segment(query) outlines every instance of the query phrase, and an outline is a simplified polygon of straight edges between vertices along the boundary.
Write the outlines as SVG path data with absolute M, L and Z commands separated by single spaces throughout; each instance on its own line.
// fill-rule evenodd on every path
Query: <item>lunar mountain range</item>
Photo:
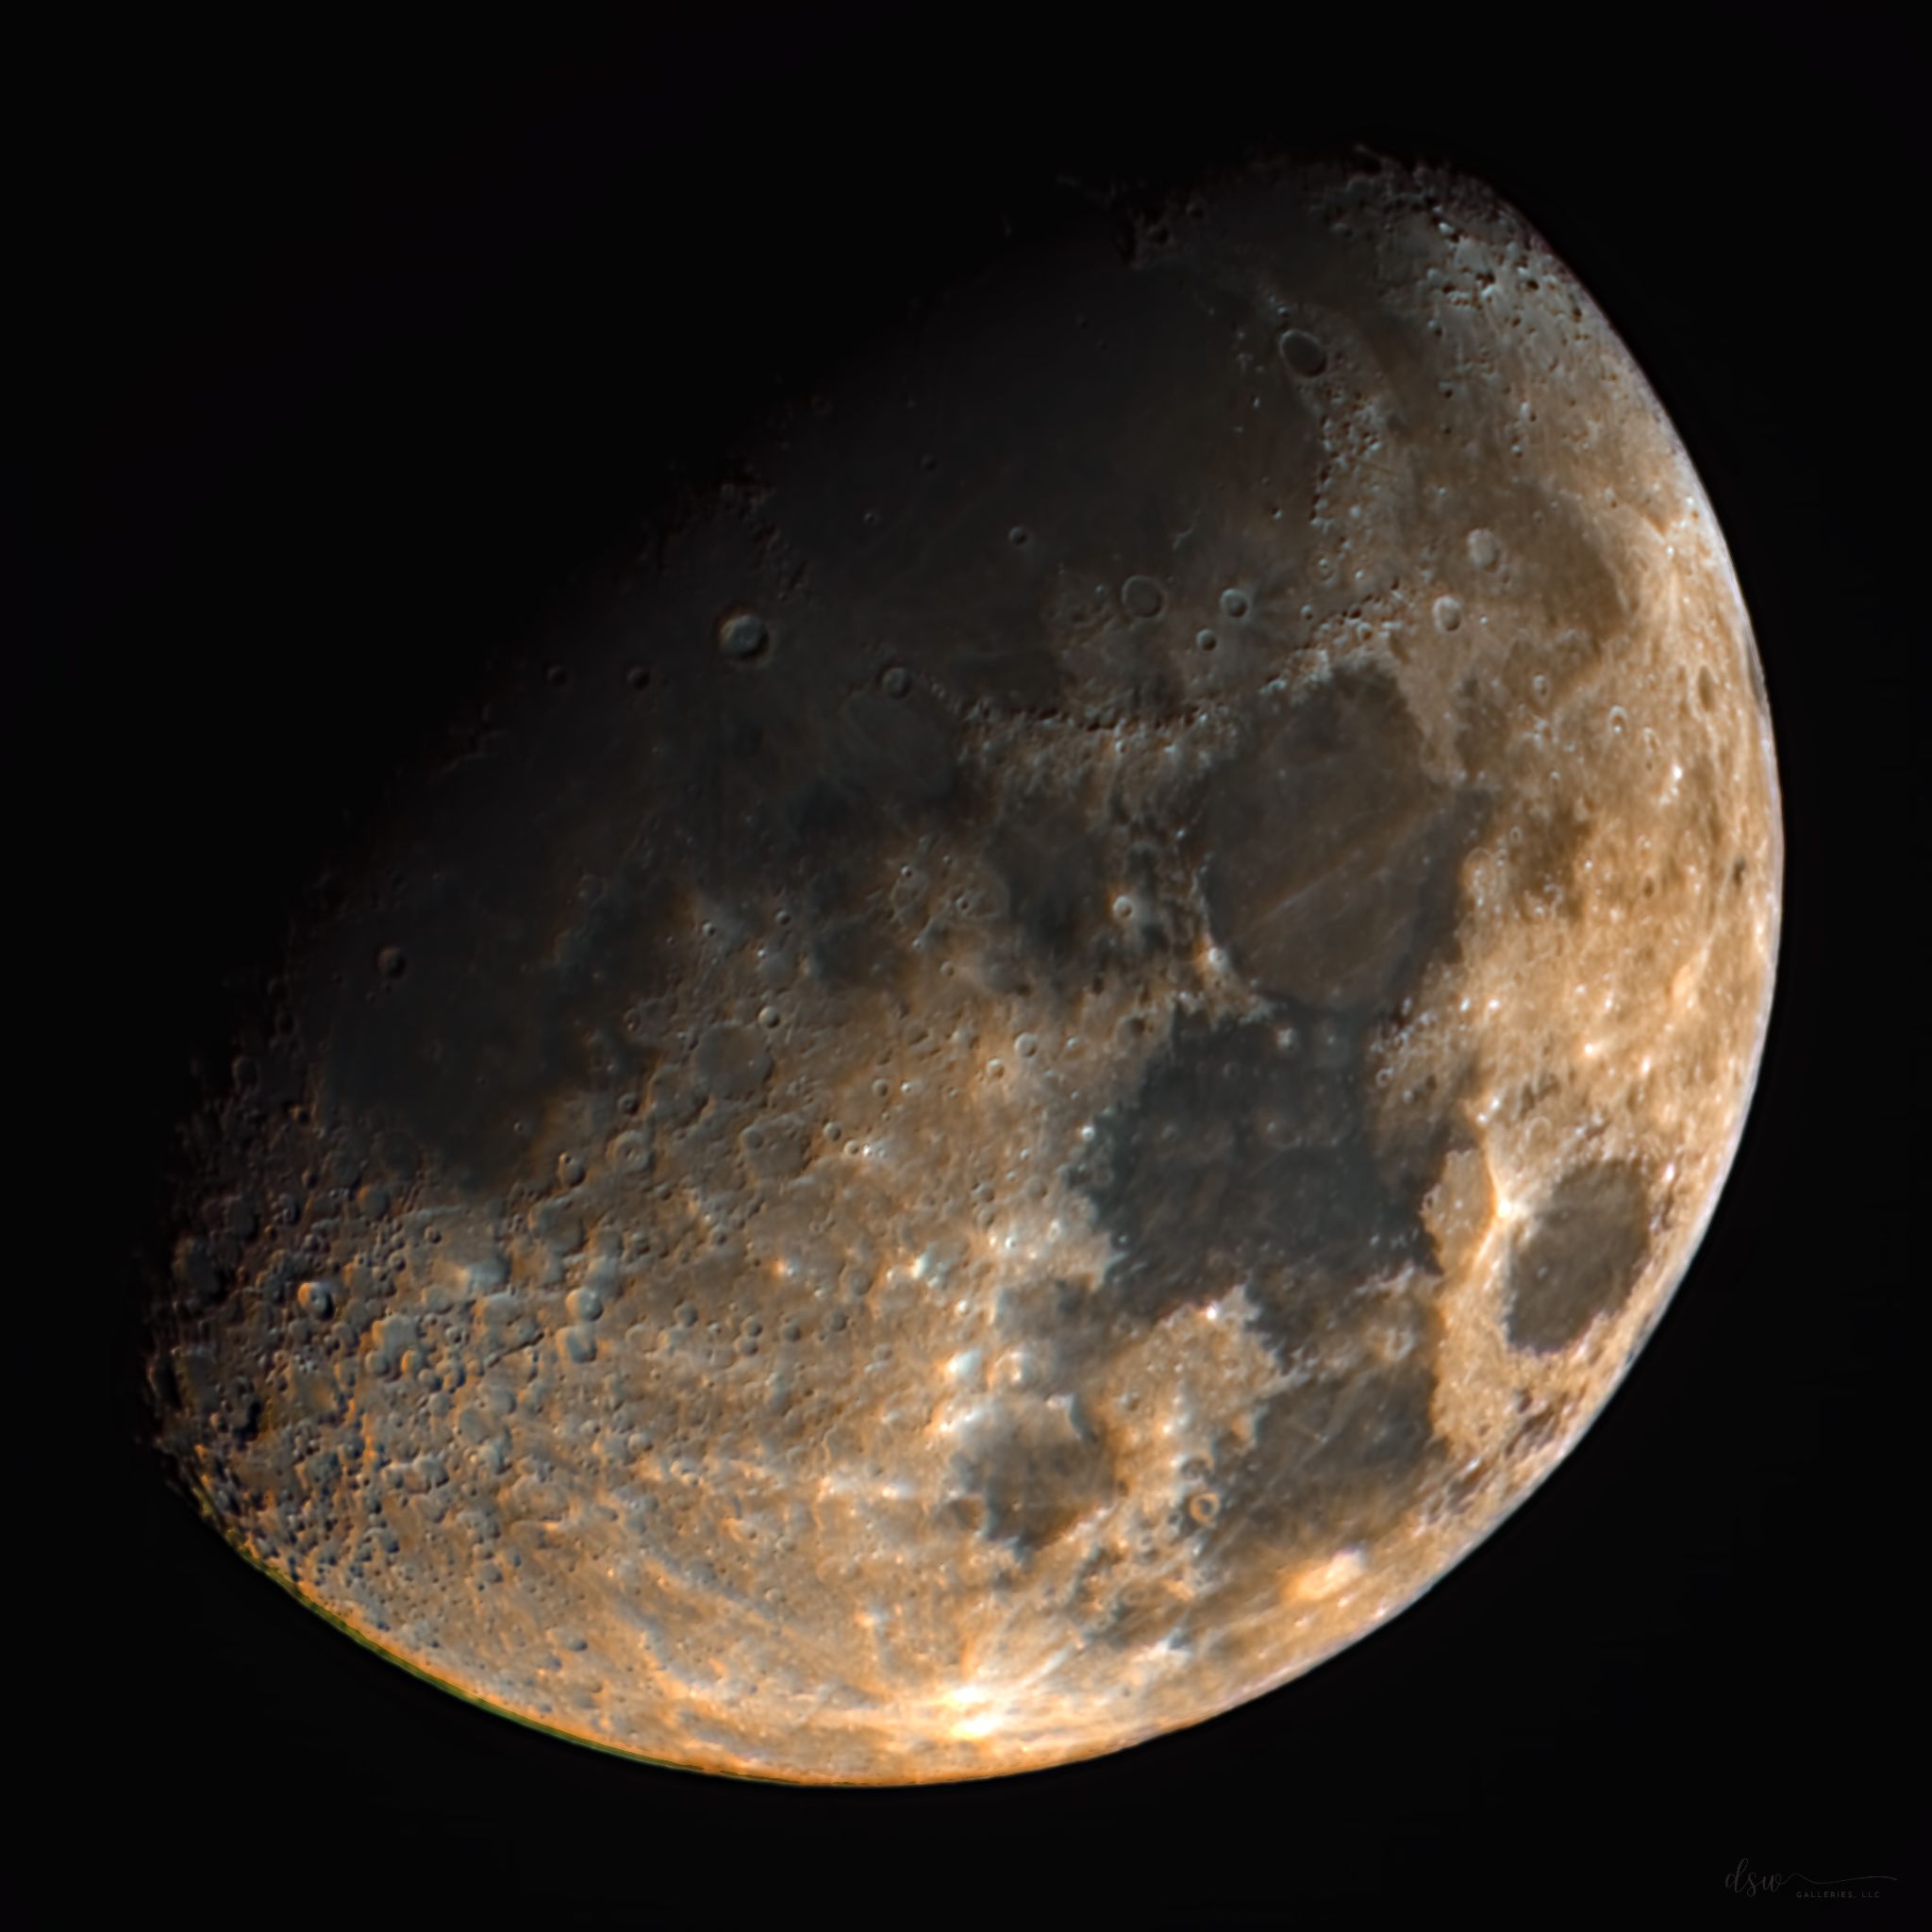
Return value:
M 576 597 L 533 675 L 491 692 L 462 749 L 413 787 L 339 909 L 302 938 L 227 1091 L 192 1126 L 194 1171 L 150 1360 L 161 1443 L 223 1537 L 355 1636 L 467 1697 L 607 1749 L 717 1773 L 879 1784 L 984 1776 L 1111 1751 L 1252 1699 L 1371 1632 L 1452 1568 L 1564 1457 L 1626 1372 L 1690 1261 L 1736 1149 L 1763 1044 L 1778 936 L 1782 856 L 1773 739 L 1748 618 L 1709 503 L 1654 393 L 1593 302 L 1521 217 L 1467 178 L 1369 158 L 1258 169 L 1012 256 L 827 378 L 699 506 Z

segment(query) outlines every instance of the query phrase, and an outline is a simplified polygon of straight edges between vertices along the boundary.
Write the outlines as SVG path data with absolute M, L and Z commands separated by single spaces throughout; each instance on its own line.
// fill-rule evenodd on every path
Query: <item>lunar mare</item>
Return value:
M 739 477 L 601 581 L 554 634 L 549 671 L 497 695 L 469 740 L 411 795 L 366 873 L 292 958 L 273 1013 L 208 1116 L 151 1365 L 163 1443 L 236 1548 L 389 1656 L 508 1713 L 640 1757 L 782 1780 L 885 1782 L 978 1777 L 1108 1751 L 1216 1713 L 1293 1677 L 1374 1628 L 1448 1571 L 1562 1459 L 1624 1374 L 1690 1262 L 1737 1145 L 1767 1024 L 1778 929 L 1782 853 L 1772 736 L 1749 624 L 1711 508 L 1654 394 L 1591 300 L 1519 216 L 1461 177 L 1369 162 L 1258 171 L 1139 221 L 1126 246 L 1101 219 L 962 288 L 774 431 Z

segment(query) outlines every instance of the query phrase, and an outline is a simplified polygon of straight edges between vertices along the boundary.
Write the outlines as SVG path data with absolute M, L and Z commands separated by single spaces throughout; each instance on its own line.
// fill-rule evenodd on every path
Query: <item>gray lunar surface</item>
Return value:
M 1110 1751 L 1257 1696 L 1371 1631 L 1445 1574 L 1561 1460 L 1622 1378 L 1690 1263 L 1733 1156 L 1757 1070 L 1777 953 L 1782 854 L 1773 742 L 1749 622 L 1710 505 L 1654 393 L 1590 297 L 1519 217 L 1468 179 L 1368 162 L 1253 172 L 1145 216 L 1123 251 L 1105 218 L 1006 262 L 830 378 L 684 521 L 589 585 L 553 628 L 548 670 L 491 693 L 467 753 L 423 775 L 338 914 L 297 945 L 266 1034 L 207 1118 L 151 1366 L 164 1443 L 224 1537 L 358 1637 L 469 1697 L 599 1746 L 712 1771 L 806 1781 L 905 1782 L 988 1775 Z

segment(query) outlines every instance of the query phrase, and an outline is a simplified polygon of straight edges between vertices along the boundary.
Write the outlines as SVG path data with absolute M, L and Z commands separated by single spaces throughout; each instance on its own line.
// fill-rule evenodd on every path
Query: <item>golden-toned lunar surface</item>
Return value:
M 1768 1017 L 1782 857 L 1772 741 L 1749 625 L 1711 508 L 1653 393 L 1592 303 L 1519 217 L 1459 178 L 1367 163 L 1254 175 L 1140 224 L 1125 249 L 1103 220 L 960 291 L 776 427 L 736 482 L 585 600 L 527 690 L 500 692 L 464 750 L 419 789 L 349 902 L 294 959 L 273 1024 L 209 1119 L 153 1364 L 164 1438 L 224 1536 L 371 1643 L 472 1697 L 620 1752 L 801 1781 L 976 1777 L 1111 1750 L 1251 1699 L 1363 1636 L 1438 1579 L 1563 1457 L 1623 1375 L 1690 1259 L 1738 1141 Z

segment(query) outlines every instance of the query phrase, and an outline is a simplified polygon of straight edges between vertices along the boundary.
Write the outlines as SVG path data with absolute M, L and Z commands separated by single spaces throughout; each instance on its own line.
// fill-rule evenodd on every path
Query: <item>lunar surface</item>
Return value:
M 1623 1377 L 1688 1267 L 1735 1151 L 1757 1069 L 1774 973 L 1782 854 L 1772 735 L 1749 623 L 1712 509 L 1654 393 L 1591 298 L 1518 215 L 1463 178 L 1367 159 L 1260 171 L 1010 256 L 802 399 L 724 484 L 576 596 L 528 676 L 495 689 L 451 757 L 412 789 L 337 909 L 302 938 L 227 1090 L 192 1126 L 195 1171 L 150 1362 L 161 1441 L 211 1521 L 241 1552 L 369 1644 L 470 1698 L 592 1744 L 691 1768 L 806 1782 L 981 1777 L 1114 1750 L 1255 1698 L 1374 1630 L 1452 1568 L 1562 1459 Z

